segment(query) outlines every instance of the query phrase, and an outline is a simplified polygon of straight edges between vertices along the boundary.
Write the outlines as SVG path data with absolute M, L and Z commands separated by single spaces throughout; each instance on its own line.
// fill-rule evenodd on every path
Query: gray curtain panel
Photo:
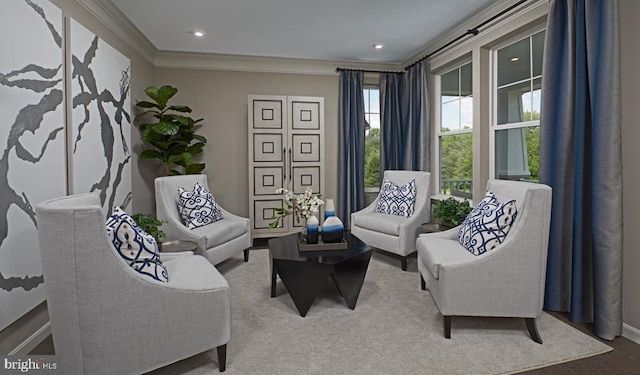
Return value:
M 364 206 L 364 146 L 365 142 L 364 115 L 363 71 L 342 71 L 340 75 L 339 108 L 339 167 L 338 216 L 343 221 L 345 228 L 350 228 L 350 219 L 351 213 L 361 210 Z
M 407 96 L 404 102 L 407 107 L 405 124 L 406 130 L 404 169 L 411 170 L 430 171 L 430 105 L 429 84 L 428 79 L 429 67 L 427 61 L 423 61 L 409 68 L 406 75 L 406 90 Z
M 553 197 L 545 301 L 545 308 L 557 311 L 569 311 L 573 322 L 593 322 L 594 334 L 609 341 L 622 333 L 622 196 L 620 86 L 619 10 L 617 1 L 585 0 L 551 0 L 549 9 L 543 65 L 541 114 L 540 181 L 553 187 Z
M 406 107 L 403 102 L 404 98 L 404 74 L 400 73 L 380 73 L 380 83 L 379 81 L 380 93 L 381 140 L 380 161 L 381 174 L 386 170 L 403 170 L 405 154 L 405 138 L 406 118 L 405 113 Z

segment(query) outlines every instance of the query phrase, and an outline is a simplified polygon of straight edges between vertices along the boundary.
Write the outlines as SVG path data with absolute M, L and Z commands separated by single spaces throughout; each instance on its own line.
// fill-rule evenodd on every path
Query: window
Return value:
M 364 173 L 365 179 L 364 183 L 365 189 L 377 190 L 381 186 L 380 165 L 380 117 L 379 88 L 364 88 L 365 122 L 365 158 Z
M 542 61 L 545 31 L 541 31 L 508 45 L 495 51 L 496 71 L 495 108 L 493 132 L 494 156 L 494 177 L 501 179 L 524 180 L 539 181 L 539 138 Z
M 468 63 L 438 76 L 440 80 L 440 125 L 438 133 L 439 147 L 439 193 L 467 198 L 471 198 L 472 189 L 473 143 L 473 124 L 472 63 Z

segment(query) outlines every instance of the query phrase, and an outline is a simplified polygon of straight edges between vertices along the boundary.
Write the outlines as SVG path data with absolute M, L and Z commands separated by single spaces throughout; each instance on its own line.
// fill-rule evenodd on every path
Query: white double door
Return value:
M 324 195 L 324 97 L 293 96 L 250 95 L 248 101 L 249 177 L 249 203 L 252 237 L 270 237 L 300 231 L 303 223 L 290 216 L 280 222 L 278 228 L 268 229 L 273 219 L 275 208 L 284 206 L 283 195 L 275 193 L 278 188 L 284 188 L 297 194 L 302 193 L 309 187 L 314 194 Z

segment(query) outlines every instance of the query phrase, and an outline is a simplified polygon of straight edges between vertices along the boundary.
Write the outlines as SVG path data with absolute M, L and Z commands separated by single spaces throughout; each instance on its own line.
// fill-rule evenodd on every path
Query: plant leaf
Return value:
M 185 169 L 185 174 L 198 174 L 204 170 L 205 166 L 205 164 L 203 163 L 196 163 L 188 165 Z
M 205 144 L 207 141 L 206 137 L 203 136 L 198 134 L 193 134 L 193 138 L 201 142 L 203 143 L 201 144 Z
M 155 132 L 159 134 L 168 135 L 173 135 L 177 134 L 179 130 L 179 126 L 175 124 L 166 122 L 161 122 L 151 125 L 151 129 Z
M 184 174 L 174 169 L 170 169 L 172 170 L 169 170 L 169 176 L 183 175 Z
M 142 108 L 156 108 L 161 109 L 158 104 L 146 101 L 141 101 L 137 103 L 136 102 L 136 106 Z
M 152 150 L 148 149 L 141 152 L 140 157 L 143 159 L 158 159 L 163 160 L 164 158 L 162 153 L 156 150 Z
M 168 108 L 169 110 L 173 110 L 179 112 L 189 113 L 193 111 L 192 110 L 189 106 L 183 105 L 173 105 Z

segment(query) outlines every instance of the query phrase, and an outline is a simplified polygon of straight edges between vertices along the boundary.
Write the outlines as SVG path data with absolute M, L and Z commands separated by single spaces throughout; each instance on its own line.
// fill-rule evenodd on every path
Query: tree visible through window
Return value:
M 364 184 L 365 188 L 379 188 L 381 184 L 380 171 L 380 117 L 379 92 L 379 88 L 364 88 L 365 116 L 365 149 L 364 172 Z

